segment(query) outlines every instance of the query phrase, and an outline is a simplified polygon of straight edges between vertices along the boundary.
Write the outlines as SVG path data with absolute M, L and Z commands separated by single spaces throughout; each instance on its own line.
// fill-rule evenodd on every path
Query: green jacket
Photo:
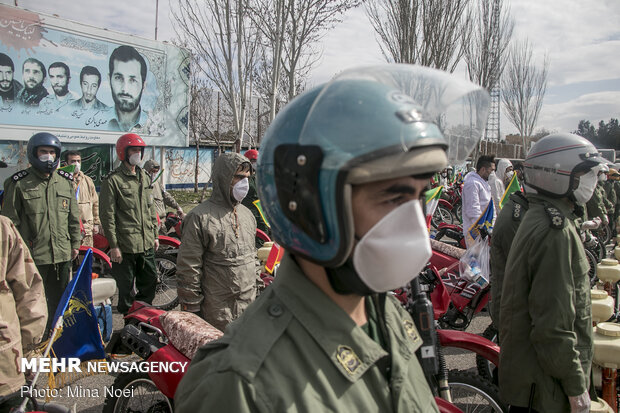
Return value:
M 79 208 L 72 185 L 72 175 L 58 169 L 47 177 L 35 168 L 31 167 L 15 174 L 4 182 L 5 192 L 4 203 L 2 214 L 10 218 L 13 222 L 27 245 L 36 264 L 41 265 L 53 264 L 71 261 L 71 249 L 79 249 L 81 237 L 79 219 Z
M 611 207 L 608 213 L 613 216 L 615 214 L 616 206 L 618 203 L 617 193 L 615 187 L 614 181 L 608 180 L 603 183 L 603 188 L 605 192 L 606 198 L 611 204 Z
M 607 219 L 603 218 L 607 215 L 607 210 L 609 205 L 605 198 L 605 193 L 600 184 L 601 183 L 597 183 L 595 190 L 591 198 L 587 201 L 586 205 L 587 211 L 587 215 L 588 219 L 599 217 L 603 222 Z
M 568 396 L 577 396 L 587 391 L 593 351 L 590 286 L 587 274 L 588 264 L 581 241 L 573 222 L 574 216 L 567 201 L 536 195 L 528 195 L 529 209 L 517 231 L 507 261 L 506 274 L 510 274 L 503 283 L 500 313 L 501 321 L 500 327 L 501 347 L 499 370 L 500 391 L 505 403 L 527 408 L 532 384 L 535 384 L 533 408 L 541 413 L 570 412 Z
M 154 247 L 154 242 L 158 235 L 157 219 L 153 203 L 153 198 L 150 178 L 144 170 L 136 166 L 136 172 L 132 173 L 122 162 L 121 165 L 114 170 L 102 181 L 100 196 L 100 219 L 107 239 L 111 248 L 119 248 L 124 253 L 142 253 Z
M 236 171 L 241 163 L 248 162 L 247 158 L 237 153 L 228 153 L 220 155 L 213 168 L 213 191 L 211 197 L 190 211 L 184 219 L 182 229 L 182 240 L 177 259 L 177 289 L 180 302 L 183 310 L 194 312 L 200 311 L 203 318 L 217 328 L 223 330 L 226 325 L 238 317 L 256 297 L 258 276 L 255 244 L 256 222 L 250 211 L 244 206 L 231 200 L 230 190 L 232 181 Z
M 494 326 L 500 326 L 500 318 L 499 314 L 500 310 L 502 283 L 503 283 L 507 258 L 515 235 L 529 207 L 529 203 L 525 196 L 522 192 L 515 192 L 510 195 L 508 200 L 498 215 L 494 223 L 493 232 L 491 239 L 491 251 L 490 255 L 491 273 L 491 292 L 490 313 Z
M 409 315 L 394 298 L 388 298 L 384 309 L 391 359 L 391 381 L 387 381 L 379 362 L 388 356 L 387 352 L 368 335 L 337 305 L 304 275 L 288 253 L 283 259 L 274 283 L 252 304 L 238 320 L 230 324 L 222 338 L 201 348 L 194 358 L 175 395 L 175 413 L 209 412 L 312 412 L 408 412 L 438 412 L 437 408 L 415 354 L 422 342 Z

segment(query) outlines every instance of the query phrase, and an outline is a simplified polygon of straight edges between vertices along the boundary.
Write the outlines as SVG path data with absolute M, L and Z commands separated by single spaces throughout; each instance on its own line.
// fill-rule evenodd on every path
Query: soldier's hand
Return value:
M 114 263 L 119 263 L 119 265 L 122 261 L 122 256 L 121 252 L 119 248 L 112 248 L 109 253 L 110 257 L 110 260 Z
M 79 250 L 77 249 L 72 249 L 71 252 L 71 259 L 72 261 L 76 259 L 79 253 Z
M 159 240 L 157 239 L 155 239 L 154 244 L 154 250 L 157 251 L 159 247 Z
M 185 215 L 185 214 L 180 206 L 177 210 L 177 215 L 180 219 L 184 219 Z
M 100 226 L 96 224 L 94 224 L 93 227 L 93 233 L 95 234 L 99 234 L 100 232 Z

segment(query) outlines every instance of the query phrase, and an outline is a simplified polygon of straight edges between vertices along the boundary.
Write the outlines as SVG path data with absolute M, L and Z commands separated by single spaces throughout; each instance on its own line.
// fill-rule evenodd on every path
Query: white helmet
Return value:
M 563 133 L 545 136 L 533 145 L 523 163 L 524 178 L 527 185 L 542 194 L 558 198 L 571 196 L 575 188 L 575 173 L 586 172 L 599 165 L 608 162 L 599 153 L 592 143 L 580 136 L 573 134 Z

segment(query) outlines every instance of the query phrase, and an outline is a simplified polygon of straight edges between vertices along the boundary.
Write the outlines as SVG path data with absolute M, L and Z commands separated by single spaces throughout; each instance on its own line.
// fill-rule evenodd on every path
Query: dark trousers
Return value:
M 116 282 L 119 293 L 119 297 L 117 309 L 121 314 L 126 315 L 134 300 L 132 293 L 135 280 L 136 291 L 135 300 L 147 302 L 151 304 L 155 296 L 157 281 L 157 276 L 154 255 L 154 249 L 152 248 L 142 253 L 122 253 L 122 263 L 113 263 L 111 273 Z
M 63 293 L 69 282 L 71 269 L 71 261 L 67 261 L 55 264 L 37 265 L 37 267 L 43 280 L 46 297 L 48 313 L 47 330 L 51 329 L 54 316 Z

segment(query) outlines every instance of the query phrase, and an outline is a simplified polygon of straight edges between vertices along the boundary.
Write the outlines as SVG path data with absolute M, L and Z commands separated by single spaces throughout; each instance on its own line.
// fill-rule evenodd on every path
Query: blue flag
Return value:
M 55 326 L 59 317 L 63 315 L 63 323 L 54 340 L 52 347 L 52 352 L 56 358 L 67 357 L 78 357 L 82 362 L 90 360 L 105 358 L 105 353 L 92 300 L 91 280 L 92 276 L 92 250 L 89 248 L 78 271 L 65 290 L 55 313 L 52 326 Z
M 494 210 L 493 204 L 493 200 L 490 200 L 489 203 L 476 222 L 469 228 L 467 233 L 468 245 L 470 245 L 480 234 L 480 229 L 485 228 L 486 232 L 490 233 L 493 226 Z

